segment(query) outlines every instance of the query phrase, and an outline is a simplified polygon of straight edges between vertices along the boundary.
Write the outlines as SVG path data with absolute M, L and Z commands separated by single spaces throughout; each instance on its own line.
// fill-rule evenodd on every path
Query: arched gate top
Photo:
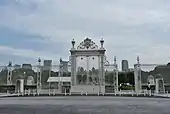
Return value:
M 98 49 L 98 47 L 91 39 L 87 38 L 81 42 L 77 48 L 79 50 L 83 50 L 90 49 L 88 50 Z

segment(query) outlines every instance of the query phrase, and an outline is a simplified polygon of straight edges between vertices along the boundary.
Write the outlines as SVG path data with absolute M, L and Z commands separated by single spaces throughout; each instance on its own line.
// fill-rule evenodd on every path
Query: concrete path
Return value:
M 0 114 L 169 114 L 170 110 L 170 99 L 162 98 L 147 98 L 127 97 L 83 97 L 85 96 L 79 97 L 67 96 L 65 97 L 12 97 L 0 98 Z

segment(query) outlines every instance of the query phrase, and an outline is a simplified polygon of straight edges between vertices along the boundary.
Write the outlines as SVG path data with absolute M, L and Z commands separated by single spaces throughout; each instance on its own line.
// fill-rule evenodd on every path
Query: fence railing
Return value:
M 154 92 L 154 93 L 149 90 L 142 90 L 142 91 L 138 93 L 132 90 L 121 90 L 117 92 L 111 93 L 107 93 L 91 92 L 91 93 L 80 91 L 82 92 L 77 92 L 71 93 L 73 92 L 68 93 L 65 91 L 64 93 L 60 93 L 62 92 L 56 89 L 52 90 L 44 89 L 40 91 L 32 90 L 25 90 L 24 93 L 22 93 L 18 92 L 13 94 L 7 93 L 0 94 L 0 96 L 133 96 L 131 97 L 135 96 L 146 97 L 150 96 L 155 97 L 159 96 L 162 97 L 170 97 L 170 93 L 169 95 L 168 91 L 165 93 L 160 93 L 158 94 Z

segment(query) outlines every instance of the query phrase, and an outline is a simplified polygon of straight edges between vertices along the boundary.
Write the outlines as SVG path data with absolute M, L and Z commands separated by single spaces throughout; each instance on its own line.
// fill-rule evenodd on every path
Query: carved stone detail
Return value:
M 89 49 L 98 49 L 98 47 L 91 39 L 87 38 L 85 40 L 81 42 L 79 46 L 76 48 L 80 50 Z

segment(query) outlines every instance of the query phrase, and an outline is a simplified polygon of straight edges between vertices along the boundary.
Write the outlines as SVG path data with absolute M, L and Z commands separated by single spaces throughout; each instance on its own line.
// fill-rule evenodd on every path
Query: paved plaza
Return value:
M 170 99 L 160 98 L 151 98 L 123 97 L 82 97 L 71 97 L 67 96 L 69 97 L 14 97 L 0 98 L 0 114 L 169 114 L 170 110 Z

